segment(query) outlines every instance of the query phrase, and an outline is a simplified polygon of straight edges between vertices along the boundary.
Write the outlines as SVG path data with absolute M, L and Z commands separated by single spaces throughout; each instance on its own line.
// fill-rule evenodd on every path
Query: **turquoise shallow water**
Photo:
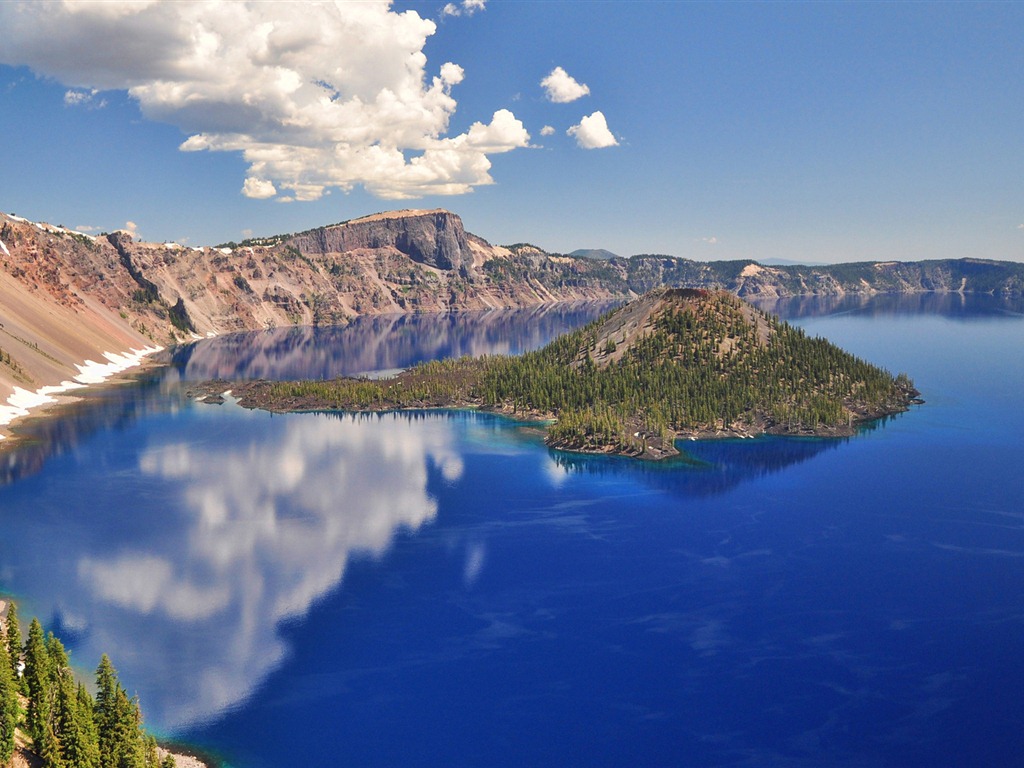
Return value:
M 174 381 L 203 359 L 227 366 L 231 353 L 195 351 L 170 374 L 99 399 L 81 417 L 22 453 L 0 491 L 0 581 L 72 642 L 73 658 L 88 668 L 107 650 L 156 727 L 220 752 L 235 766 L 436 765 L 1015 765 L 1024 750 L 1024 666 L 1017 661 L 1024 636 L 1024 417 L 1019 386 L 1024 370 L 1024 322 L 1016 306 L 995 302 L 906 306 L 883 301 L 862 305 L 781 307 L 810 331 L 915 379 L 927 403 L 845 441 L 767 439 L 687 444 L 695 461 L 656 466 L 551 453 L 533 431 L 498 418 L 467 413 L 364 416 L 276 415 L 188 403 Z M 244 347 L 246 361 L 302 357 Z M 305 341 L 318 365 L 335 356 Z

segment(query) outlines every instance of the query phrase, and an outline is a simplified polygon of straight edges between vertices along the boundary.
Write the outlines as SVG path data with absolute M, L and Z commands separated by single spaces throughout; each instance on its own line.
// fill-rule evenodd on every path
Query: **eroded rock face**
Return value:
M 371 216 L 338 225 L 318 229 L 292 237 L 287 244 L 307 254 L 344 253 L 359 250 L 375 250 L 393 248 L 416 262 L 440 269 L 464 272 L 472 271 L 472 256 L 466 234 L 460 217 L 447 211 L 407 211 Z

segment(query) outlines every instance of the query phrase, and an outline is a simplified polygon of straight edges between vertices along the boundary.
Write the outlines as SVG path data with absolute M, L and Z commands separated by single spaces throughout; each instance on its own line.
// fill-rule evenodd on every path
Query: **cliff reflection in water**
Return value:
M 180 409 L 185 403 L 184 391 L 176 385 L 179 377 L 175 371 L 162 370 L 144 374 L 129 381 L 90 390 L 80 390 L 75 393 L 76 402 L 60 406 L 40 417 L 14 424 L 13 430 L 21 439 L 3 447 L 0 457 L 0 488 L 40 472 L 50 458 L 74 451 L 79 444 L 100 431 L 122 431 L 139 420 Z
M 343 327 L 297 327 L 231 335 L 205 340 L 179 349 L 172 354 L 172 362 L 188 380 L 232 379 L 324 379 L 405 368 L 426 360 L 489 354 L 517 354 L 539 348 L 560 334 L 579 327 L 615 306 L 617 302 L 585 302 L 542 305 L 525 309 L 437 314 L 416 314 L 365 316 Z
M 952 292 L 926 292 L 905 294 L 848 294 L 841 296 L 798 296 L 783 298 L 768 298 L 746 297 L 748 301 L 764 311 L 769 312 L 787 320 L 793 320 L 842 314 L 858 314 L 872 317 L 937 315 L 948 319 L 967 321 L 1008 317 L 1018 318 L 1024 314 L 1024 297 Z
M 49 457 L 70 451 L 83 440 L 101 430 L 119 430 L 147 415 L 153 416 L 180 408 L 186 403 L 181 382 L 215 379 L 319 379 L 406 367 L 425 360 L 465 355 L 516 354 L 540 347 L 558 335 L 578 328 L 614 306 L 614 302 L 555 303 L 526 309 L 438 314 L 363 317 L 344 327 L 297 327 L 231 335 L 203 340 L 162 354 L 166 367 L 140 375 L 128 383 L 76 392 L 79 402 L 61 408 L 57 415 L 15 424 L 15 431 L 28 438 L 0 452 L 0 487 L 40 471 Z

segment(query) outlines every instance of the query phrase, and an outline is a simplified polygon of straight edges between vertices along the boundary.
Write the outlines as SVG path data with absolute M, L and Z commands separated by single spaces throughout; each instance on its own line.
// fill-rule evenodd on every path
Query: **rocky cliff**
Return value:
M 324 227 L 290 237 L 285 243 L 308 255 L 342 254 L 361 251 L 394 250 L 417 263 L 438 269 L 456 271 L 465 277 L 472 273 L 474 266 L 474 256 L 461 220 L 457 215 L 444 210 L 387 212 L 332 226 Z

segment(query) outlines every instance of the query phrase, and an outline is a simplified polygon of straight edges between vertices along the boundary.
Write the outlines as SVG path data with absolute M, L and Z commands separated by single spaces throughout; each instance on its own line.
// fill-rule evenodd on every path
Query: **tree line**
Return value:
M 173 768 L 175 762 L 172 755 L 159 756 L 155 738 L 142 727 L 142 716 L 137 697 L 130 696 L 121 684 L 109 659 L 104 653 L 95 673 L 95 697 L 72 673 L 68 651 L 52 632 L 45 633 L 38 619 L 32 618 L 24 643 L 15 604 L 11 603 L 6 620 L 6 631 L 0 641 L 0 766 L 10 766 L 20 731 L 44 768 Z

